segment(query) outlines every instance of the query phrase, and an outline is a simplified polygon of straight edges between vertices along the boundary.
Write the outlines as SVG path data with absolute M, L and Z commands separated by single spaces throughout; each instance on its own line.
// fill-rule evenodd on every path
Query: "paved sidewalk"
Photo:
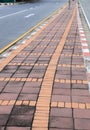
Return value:
M 79 17 L 77 13 L 78 12 L 77 5 L 74 0 L 69 11 L 68 7 L 61 10 L 36 34 L 32 38 L 27 40 L 26 43 L 19 46 L 16 51 L 13 51 L 11 55 L 0 63 L 0 71 L 1 69 L 0 76 L 0 130 L 90 130 L 90 95 L 88 85 L 86 70 L 84 63 L 83 52 L 86 54 L 82 49 L 82 42 L 80 33 L 81 25 Z

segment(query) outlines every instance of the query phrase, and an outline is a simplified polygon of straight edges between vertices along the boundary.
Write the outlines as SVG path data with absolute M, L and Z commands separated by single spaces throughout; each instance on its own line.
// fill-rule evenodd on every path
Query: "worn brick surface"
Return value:
M 27 127 L 25 126 L 30 127 L 31 126 L 33 115 L 26 115 L 28 116 L 24 115 L 11 115 L 7 125 L 10 126 L 20 126 L 18 127 L 22 126 L 20 127 Z
M 0 114 L 0 126 L 5 126 L 6 123 L 9 117 L 9 114 Z
M 90 96 L 72 96 L 72 101 L 74 102 L 85 103 L 87 103 L 85 102 L 90 103 L 90 98 L 89 100 Z
M 58 108 L 54 107 L 56 108 L 52 108 L 50 114 L 50 116 L 65 117 L 72 117 L 72 110 L 67 108 Z
M 53 90 L 53 94 L 56 95 L 70 95 L 70 91 L 71 90 L 67 89 L 62 88 L 64 89 L 58 88 L 54 88 Z
M 0 130 L 90 130 L 90 94 L 88 90 L 88 85 L 86 71 L 84 64 L 83 56 L 80 37 L 78 29 L 76 7 L 75 0 L 72 4 L 70 11 L 67 7 L 63 7 L 63 10 L 56 13 L 55 16 L 50 19 L 47 24 L 43 26 L 41 30 L 35 34 L 32 38 L 27 40 L 25 44 L 21 45 L 12 55 L 5 59 L 4 65 L 0 64 L 1 68 L 0 77 Z
M 60 88 L 61 89 L 70 89 L 71 85 L 72 84 L 67 83 L 69 84 L 65 83 L 54 82 L 54 86 L 52 86 L 58 89 Z
M 19 94 L 13 93 L 1 93 L 0 95 L 0 99 L 3 100 L 13 100 L 17 99 L 18 95 Z
M 90 129 L 90 120 L 89 119 L 85 119 L 81 118 L 83 119 L 75 119 L 75 129 L 79 129 L 88 130 Z
M 53 117 L 53 115 L 50 119 L 50 127 L 60 128 L 64 128 L 73 129 L 73 122 L 72 118 L 68 118 L 58 117 Z
M 70 96 L 65 95 L 67 96 L 63 95 L 53 95 L 52 97 L 52 101 L 56 101 L 60 102 L 58 101 L 70 102 Z
M 12 105 L 10 106 L 0 106 L 0 114 L 10 114 L 12 110 L 13 106 Z
M 84 118 L 89 119 L 90 117 L 90 110 L 82 110 L 74 109 L 74 117 L 77 118 L 81 118 L 86 119 Z

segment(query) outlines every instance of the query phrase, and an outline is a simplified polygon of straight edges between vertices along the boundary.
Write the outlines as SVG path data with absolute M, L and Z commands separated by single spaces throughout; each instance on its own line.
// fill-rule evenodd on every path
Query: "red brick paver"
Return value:
M 77 13 L 77 7 L 75 1 L 74 1 L 70 10 L 66 7 L 61 12 L 61 10 L 50 20 L 48 24 L 44 26 L 42 30 L 38 33 L 31 39 L 30 39 L 16 51 L 9 57 L 3 60 L 0 66 L 0 71 L 1 69 L 0 76 L 0 129 L 3 130 L 90 130 L 90 96 L 88 88 L 88 83 L 86 75 L 86 70 L 84 66 L 84 63 L 82 50 L 80 37 L 78 29 Z

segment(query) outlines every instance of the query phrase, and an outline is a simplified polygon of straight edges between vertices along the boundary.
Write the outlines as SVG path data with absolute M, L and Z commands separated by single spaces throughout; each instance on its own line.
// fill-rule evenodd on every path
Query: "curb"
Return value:
M 79 2 L 80 4 L 81 9 L 85 18 L 86 21 L 89 28 L 90 30 L 90 24 L 87 17 L 83 8 L 81 2 Z
M 87 72 L 87 78 L 89 90 L 90 92 L 90 67 L 88 64 L 87 66 L 87 62 L 89 62 L 90 60 L 90 53 L 89 48 L 85 34 L 82 24 L 79 14 L 79 10 L 77 10 L 77 14 L 78 28 L 80 36 L 81 43 L 83 56 L 84 60 L 84 64 Z

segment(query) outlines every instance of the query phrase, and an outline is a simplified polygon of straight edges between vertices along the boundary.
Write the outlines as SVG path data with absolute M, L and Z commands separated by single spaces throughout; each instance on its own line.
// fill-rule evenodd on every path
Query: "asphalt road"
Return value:
M 88 25 L 90 29 L 90 0 L 79 0 L 81 8 L 82 8 L 84 14 L 88 24 Z
M 39 0 L 38 2 L 34 3 L 21 4 L 17 5 L 5 6 L 0 6 L 0 49 L 1 49 L 19 37 L 28 30 L 34 26 L 40 21 L 44 18 L 51 14 L 53 12 L 60 7 L 65 3 L 68 1 L 66 0 Z

